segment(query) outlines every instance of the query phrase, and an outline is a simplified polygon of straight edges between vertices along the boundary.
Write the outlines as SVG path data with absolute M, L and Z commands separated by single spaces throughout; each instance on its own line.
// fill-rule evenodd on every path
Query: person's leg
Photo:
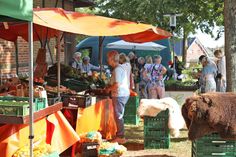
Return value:
M 223 78 L 221 81 L 220 93 L 221 92 L 226 92 L 226 82 Z
M 125 104 L 126 104 L 129 98 L 130 97 L 113 97 L 112 100 L 114 109 L 115 119 L 117 127 L 117 131 L 116 136 L 120 138 L 123 138 L 124 136 L 124 121 L 123 117 L 125 108 Z
M 148 98 L 151 99 L 157 99 L 157 94 L 156 85 L 154 83 L 150 83 L 148 86 Z
M 157 87 L 158 98 L 161 99 L 165 97 L 165 88 L 160 86 Z
M 216 82 L 212 79 L 208 80 L 206 80 L 206 85 L 205 90 L 206 94 L 208 92 L 215 92 L 216 90 Z

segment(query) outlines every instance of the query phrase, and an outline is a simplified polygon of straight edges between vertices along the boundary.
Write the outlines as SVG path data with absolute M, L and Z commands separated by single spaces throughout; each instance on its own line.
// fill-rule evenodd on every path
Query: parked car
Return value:
M 82 54 L 90 57 L 91 61 L 92 64 L 97 65 L 99 64 L 99 37 L 89 37 L 78 43 L 78 44 L 76 47 L 76 51 L 78 51 L 82 53 Z M 144 57 L 148 55 L 155 56 L 153 55 L 158 55 L 158 54 L 162 56 L 162 64 L 167 67 L 168 67 L 168 63 L 171 59 L 171 55 L 170 44 L 169 39 L 165 39 L 163 40 L 153 41 L 156 43 L 165 46 L 166 48 L 160 51 L 140 50 L 136 50 L 134 51 L 136 55 L 139 57 L 141 56 Z M 108 51 L 112 50 L 116 50 L 119 52 L 121 52 L 127 54 L 131 51 L 133 51 L 132 49 L 114 49 L 108 48 L 105 46 L 109 43 L 115 42 L 122 39 L 119 37 L 105 37 L 105 38 L 102 45 L 103 47 L 103 58 L 102 63 L 105 64 L 106 64 L 106 55 Z

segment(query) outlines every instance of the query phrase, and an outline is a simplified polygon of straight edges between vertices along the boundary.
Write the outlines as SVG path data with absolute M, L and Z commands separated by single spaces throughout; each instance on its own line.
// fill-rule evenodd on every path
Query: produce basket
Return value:
M 82 143 L 81 146 L 81 156 L 84 157 L 97 157 L 98 155 L 98 150 L 99 144 L 96 142 L 85 142 L 87 143 Z
M 73 79 L 66 79 L 66 80 L 62 82 L 62 85 L 72 90 L 76 90 L 74 91 L 78 92 L 84 91 L 90 88 L 90 84 L 87 82 L 83 82 Z
M 76 94 L 78 95 L 62 95 L 62 100 L 64 108 L 65 107 L 83 108 L 85 108 L 91 106 L 92 101 L 92 97 L 88 95 L 80 95 Z
M 56 76 L 45 76 L 44 79 L 47 83 L 47 85 L 54 87 L 58 85 L 58 81 Z

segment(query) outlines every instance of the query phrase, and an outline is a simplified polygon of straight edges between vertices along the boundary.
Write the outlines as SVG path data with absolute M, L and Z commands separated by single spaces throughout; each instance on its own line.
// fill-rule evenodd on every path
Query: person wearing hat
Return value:
M 100 69 L 100 67 L 93 65 L 90 63 L 90 58 L 88 56 L 84 56 L 86 57 L 83 57 L 82 62 L 79 66 L 79 70 L 80 69 L 82 73 L 86 73 L 90 75 L 92 71 L 99 71 Z
M 79 65 L 81 64 L 80 60 L 81 62 L 81 53 L 79 52 L 75 52 L 72 59 L 69 64 L 70 66 L 76 69 L 79 69 Z

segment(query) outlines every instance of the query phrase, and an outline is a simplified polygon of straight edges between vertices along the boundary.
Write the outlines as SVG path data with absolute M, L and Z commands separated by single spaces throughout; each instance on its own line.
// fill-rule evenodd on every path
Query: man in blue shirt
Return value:
M 82 74 L 83 73 L 88 73 L 86 74 L 91 75 L 92 73 L 92 71 L 99 71 L 100 69 L 100 67 L 92 65 L 90 62 L 90 58 L 87 56 L 83 57 L 83 62 L 79 64 L 79 68 Z

